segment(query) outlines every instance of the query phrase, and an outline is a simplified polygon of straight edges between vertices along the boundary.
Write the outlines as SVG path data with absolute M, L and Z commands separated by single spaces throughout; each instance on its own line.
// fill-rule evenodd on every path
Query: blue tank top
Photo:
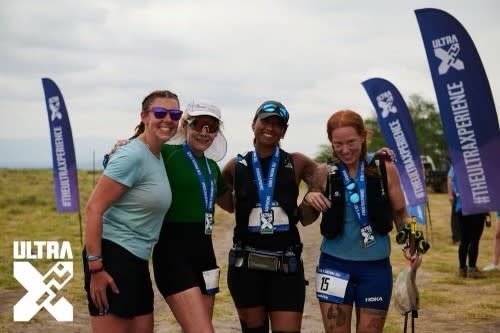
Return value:
M 360 225 L 354 210 L 348 201 L 349 196 L 346 189 L 345 192 L 344 224 L 343 231 L 338 235 L 332 239 L 323 238 L 321 248 L 321 252 L 332 256 L 346 260 L 359 261 L 368 261 L 384 259 L 389 257 L 391 249 L 390 239 L 388 235 L 382 235 L 374 232 L 376 243 L 368 248 L 363 247 L 360 231 Z

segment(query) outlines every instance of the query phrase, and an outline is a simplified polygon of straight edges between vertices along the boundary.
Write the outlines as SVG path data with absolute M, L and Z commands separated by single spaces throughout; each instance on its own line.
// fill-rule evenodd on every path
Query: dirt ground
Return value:
M 72 303 L 74 307 L 74 321 L 70 323 L 57 322 L 45 311 L 41 311 L 28 323 L 12 323 L 12 307 L 22 295 L 23 291 L 0 291 L 0 323 L 0 333 L 15 332 L 37 333 L 44 332 L 62 333 L 81 332 L 86 333 L 90 332 L 88 317 L 85 304 L 81 301 Z M 319 222 L 305 228 L 300 227 L 304 247 L 303 258 L 305 265 L 306 278 L 309 282 L 303 319 L 302 332 L 307 333 L 313 333 L 324 332 L 317 299 L 315 295 L 315 268 L 317 261 L 321 239 L 319 228 Z M 461 311 L 458 303 L 455 309 L 438 309 L 431 307 L 425 307 L 419 311 L 419 316 L 416 320 L 416 327 L 415 332 L 445 332 L 464 333 L 468 332 L 481 333 L 488 333 L 499 332 L 500 322 L 500 315 L 494 321 L 458 321 L 453 314 Z M 221 277 L 221 293 L 217 296 L 214 322 L 215 330 L 222 333 L 239 332 L 240 328 L 236 313 L 230 299 L 225 282 L 225 270 Z M 156 290 L 155 301 L 155 333 L 166 333 L 181 332 L 160 294 Z M 218 224 L 214 231 L 214 243 L 219 264 L 223 266 L 226 262 L 228 249 L 232 246 L 232 222 Z M 422 269 L 419 273 L 417 282 L 420 289 L 428 288 L 436 277 Z M 457 285 L 457 292 L 462 293 L 465 298 L 477 291 L 470 285 Z M 233 219 L 230 215 L 222 213 L 219 221 L 226 219 Z M 401 330 L 396 330 L 402 332 L 403 320 L 401 315 Z M 395 308 L 391 308 L 390 312 L 395 312 Z

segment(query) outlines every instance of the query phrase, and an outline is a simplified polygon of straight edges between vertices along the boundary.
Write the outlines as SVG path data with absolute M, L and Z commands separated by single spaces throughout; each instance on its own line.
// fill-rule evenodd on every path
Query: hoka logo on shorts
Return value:
M 59 96 L 53 96 L 49 98 L 48 99 L 48 105 L 51 112 L 51 121 L 54 121 L 56 118 L 60 120 L 61 118 L 62 120 L 62 115 L 60 111 L 60 101 Z
M 383 297 L 379 296 L 374 296 L 376 297 L 367 297 L 365 298 L 365 302 L 369 303 L 372 302 L 383 302 Z
M 397 113 L 397 108 L 393 105 L 394 101 L 393 95 L 392 95 L 391 91 L 387 91 L 382 93 L 376 97 L 378 107 L 382 110 L 381 111 L 382 118 L 386 118 L 389 114 L 390 113 Z
M 73 267 L 71 246 L 69 241 L 64 241 L 60 243 L 55 241 L 13 241 L 13 273 L 14 277 L 28 292 L 14 305 L 13 314 L 14 321 L 20 321 L 25 322 L 30 321 L 43 307 L 58 321 L 73 321 L 73 306 L 63 297 L 60 294 L 61 289 L 70 281 L 73 276 Z M 53 266 L 48 269 L 47 273 L 43 275 L 27 260 L 37 261 L 35 260 L 57 260 Z
M 458 38 L 454 34 L 450 36 L 446 36 L 436 39 L 432 41 L 435 56 L 441 60 L 438 70 L 439 74 L 442 75 L 447 73 L 451 66 L 457 70 L 464 70 L 464 62 L 457 57 L 460 51 L 460 46 L 458 42 Z

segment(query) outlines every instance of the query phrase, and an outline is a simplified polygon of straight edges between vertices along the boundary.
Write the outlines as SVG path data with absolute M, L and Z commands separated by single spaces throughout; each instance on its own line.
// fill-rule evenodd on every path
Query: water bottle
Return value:
M 290 249 L 288 249 L 285 253 L 284 258 L 285 256 L 285 264 L 284 271 L 288 273 L 293 273 L 297 272 L 298 269 L 297 258 L 294 252 Z
M 233 246 L 233 247 L 229 252 L 228 262 L 229 266 L 236 267 L 242 267 L 243 263 L 243 259 L 244 255 L 242 246 L 239 244 L 237 244 Z

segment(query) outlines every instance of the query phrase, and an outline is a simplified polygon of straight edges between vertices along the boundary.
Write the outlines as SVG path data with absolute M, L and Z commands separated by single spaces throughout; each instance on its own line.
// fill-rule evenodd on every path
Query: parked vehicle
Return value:
M 425 181 L 427 186 L 431 188 L 434 192 L 439 193 L 447 193 L 447 180 L 448 168 L 444 169 L 437 170 L 433 160 L 429 155 L 421 155 L 421 159 L 424 170 Z

